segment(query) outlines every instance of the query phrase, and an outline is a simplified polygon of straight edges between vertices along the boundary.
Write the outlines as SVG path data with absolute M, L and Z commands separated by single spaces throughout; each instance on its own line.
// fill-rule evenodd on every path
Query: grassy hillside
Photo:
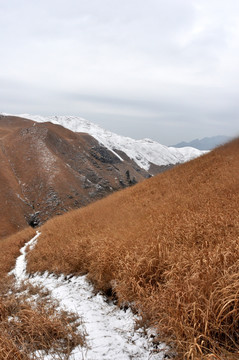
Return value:
M 91 136 L 83 133 L 75 133 L 58 125 L 50 123 L 38 123 L 18 117 L 0 115 L 0 202 L 2 206 L 0 210 L 0 241 L 4 238 L 25 228 L 29 225 L 42 224 L 54 216 L 65 213 L 69 210 L 80 208 L 113 192 L 143 180 L 149 177 L 149 173 L 139 167 L 124 154 L 124 162 L 120 159 Z M 162 171 L 161 167 L 155 165 L 154 172 Z
M 179 355 L 191 359 L 201 358 L 214 354 L 219 359 L 238 359 L 239 353 L 238 339 L 239 312 L 239 138 L 229 144 L 219 148 L 208 154 L 191 162 L 182 165 L 131 188 L 120 192 L 86 207 L 49 221 L 41 229 L 42 234 L 37 245 L 29 257 L 29 270 L 33 272 L 47 270 L 59 273 L 87 273 L 97 288 L 116 295 L 121 303 L 133 302 L 136 308 L 142 312 L 144 323 L 157 326 L 161 338 L 166 339 L 176 347 Z
M 0 282 L 1 284 L 1 280 L 6 280 L 4 279 L 9 271 L 14 267 L 16 259 L 20 254 L 20 249 L 25 243 L 27 241 L 32 238 L 35 234 L 35 231 L 30 227 L 27 228 L 1 241 L 0 242 Z

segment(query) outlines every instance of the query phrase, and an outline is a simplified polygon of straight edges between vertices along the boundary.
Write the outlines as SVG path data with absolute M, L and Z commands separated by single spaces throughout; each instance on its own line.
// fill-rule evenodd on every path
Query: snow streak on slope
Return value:
M 59 124 L 75 132 L 85 132 L 91 135 L 113 152 L 122 160 L 119 155 L 117 155 L 114 150 L 120 150 L 127 154 L 128 157 L 136 162 L 138 166 L 146 170 L 150 169 L 150 163 L 161 166 L 162 165 L 176 164 L 191 160 L 203 154 L 204 152 L 191 147 L 179 148 L 168 147 L 160 144 L 158 142 L 148 139 L 137 140 L 127 137 L 121 136 L 103 129 L 97 125 L 80 117 L 74 116 L 52 116 L 44 117 L 35 115 L 22 114 L 18 116 L 38 122 L 51 122 L 55 124 Z
M 90 285 L 85 276 L 76 277 L 70 276 L 67 277 L 63 276 L 57 277 L 46 273 L 42 275 L 37 274 L 28 278 L 26 271 L 26 252 L 27 248 L 32 249 L 36 243 L 37 239 L 40 234 L 38 233 L 35 237 L 26 244 L 21 250 L 21 254 L 16 262 L 16 266 L 10 274 L 14 275 L 19 286 L 22 281 L 27 280 L 34 286 L 43 286 L 51 292 L 52 298 L 57 300 L 61 309 L 76 313 L 83 321 L 87 333 L 86 340 L 90 349 L 76 348 L 70 356 L 68 360 L 128 360 L 132 359 L 143 360 L 163 360 L 166 349 L 164 343 L 156 350 L 150 340 L 150 336 L 147 337 L 143 336 L 143 329 L 134 330 L 136 318 L 129 309 L 127 311 L 121 310 L 113 304 L 106 303 L 105 298 L 100 294 L 94 295 L 92 286 Z M 45 355 L 42 351 L 37 354 L 46 360 L 54 360 L 54 354 L 50 355 Z

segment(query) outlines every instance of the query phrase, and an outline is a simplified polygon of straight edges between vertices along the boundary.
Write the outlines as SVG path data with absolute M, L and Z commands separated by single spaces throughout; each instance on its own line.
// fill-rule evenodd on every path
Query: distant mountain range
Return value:
M 181 142 L 173 146 L 177 148 L 187 147 L 187 146 L 195 148 L 201 150 L 212 150 L 212 149 L 225 143 L 230 141 L 233 138 L 229 136 L 224 136 L 222 135 L 220 136 L 206 137 L 202 139 L 195 139 L 190 142 Z

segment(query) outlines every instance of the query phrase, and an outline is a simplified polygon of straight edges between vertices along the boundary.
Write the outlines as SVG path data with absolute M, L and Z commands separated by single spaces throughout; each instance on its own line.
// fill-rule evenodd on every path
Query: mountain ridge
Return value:
M 150 176 L 149 173 L 127 158 L 122 161 L 117 156 L 102 145 L 90 135 L 85 133 L 75 133 L 59 125 L 48 123 L 36 123 L 31 120 L 3 115 L 0 119 L 0 181 L 1 189 L 0 200 L 3 205 L 0 210 L 0 237 L 4 237 L 29 225 L 33 226 L 41 224 L 53 216 L 59 215 L 69 210 L 84 206 L 91 202 L 101 198 L 112 192 L 134 184 Z
M 0 211 L 0 238 L 19 230 L 28 225 L 37 226 L 45 222 L 50 218 L 70 210 L 84 206 L 113 192 L 135 184 L 151 176 L 166 170 L 179 163 L 190 159 L 203 153 L 192 148 L 176 149 L 167 147 L 147 139 L 139 141 L 130 138 L 126 138 L 102 129 L 98 126 L 78 117 L 53 117 L 49 118 L 35 117 L 31 119 L 5 115 L 0 115 L 0 158 L 1 166 L 0 177 L 1 193 L 0 197 L 1 203 L 6 205 Z
M 181 148 L 187 146 L 191 146 L 200 150 L 211 150 L 214 148 L 232 140 L 232 137 L 223 135 L 217 135 L 219 136 L 205 137 L 199 140 L 198 138 L 188 142 L 183 141 L 173 146 L 177 148 Z
M 63 126 L 75 132 L 84 132 L 88 133 L 97 139 L 101 143 L 114 153 L 120 158 L 119 151 L 123 151 L 131 160 L 135 161 L 137 165 L 149 172 L 151 164 L 158 166 L 162 166 L 173 165 L 187 161 L 188 161 L 203 154 L 204 153 L 192 147 L 188 147 L 185 149 L 179 149 L 171 147 L 168 147 L 150 139 L 137 140 L 119 135 L 104 129 L 97 125 L 81 117 L 75 116 L 47 116 L 45 117 L 37 115 L 22 114 L 18 116 L 40 122 L 44 122 L 49 121 Z

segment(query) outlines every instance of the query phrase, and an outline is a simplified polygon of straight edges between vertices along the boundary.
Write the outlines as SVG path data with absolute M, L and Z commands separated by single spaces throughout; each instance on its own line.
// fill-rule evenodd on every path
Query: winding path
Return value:
M 38 232 L 36 236 L 26 243 L 21 250 L 21 254 L 17 259 L 15 267 L 11 272 L 15 277 L 18 285 L 22 281 L 27 280 L 33 285 L 38 285 L 43 286 L 51 292 L 51 297 L 57 300 L 61 309 L 67 310 L 76 313 L 82 318 L 85 330 L 87 334 L 86 339 L 89 349 L 76 348 L 70 356 L 70 360 L 129 360 L 133 359 L 142 360 L 163 360 L 166 352 L 164 343 L 155 352 L 150 336 L 144 337 L 142 329 L 134 330 L 136 317 L 129 309 L 125 311 L 112 304 L 108 304 L 103 296 L 99 294 L 94 295 L 93 288 L 87 280 L 85 276 L 74 277 L 70 276 L 67 277 L 63 276 L 57 277 L 54 275 L 46 273 L 42 275 L 36 274 L 29 278 L 26 269 L 26 251 L 32 249 L 36 243 L 40 233 Z M 44 359 L 50 360 L 51 358 L 48 354 Z

